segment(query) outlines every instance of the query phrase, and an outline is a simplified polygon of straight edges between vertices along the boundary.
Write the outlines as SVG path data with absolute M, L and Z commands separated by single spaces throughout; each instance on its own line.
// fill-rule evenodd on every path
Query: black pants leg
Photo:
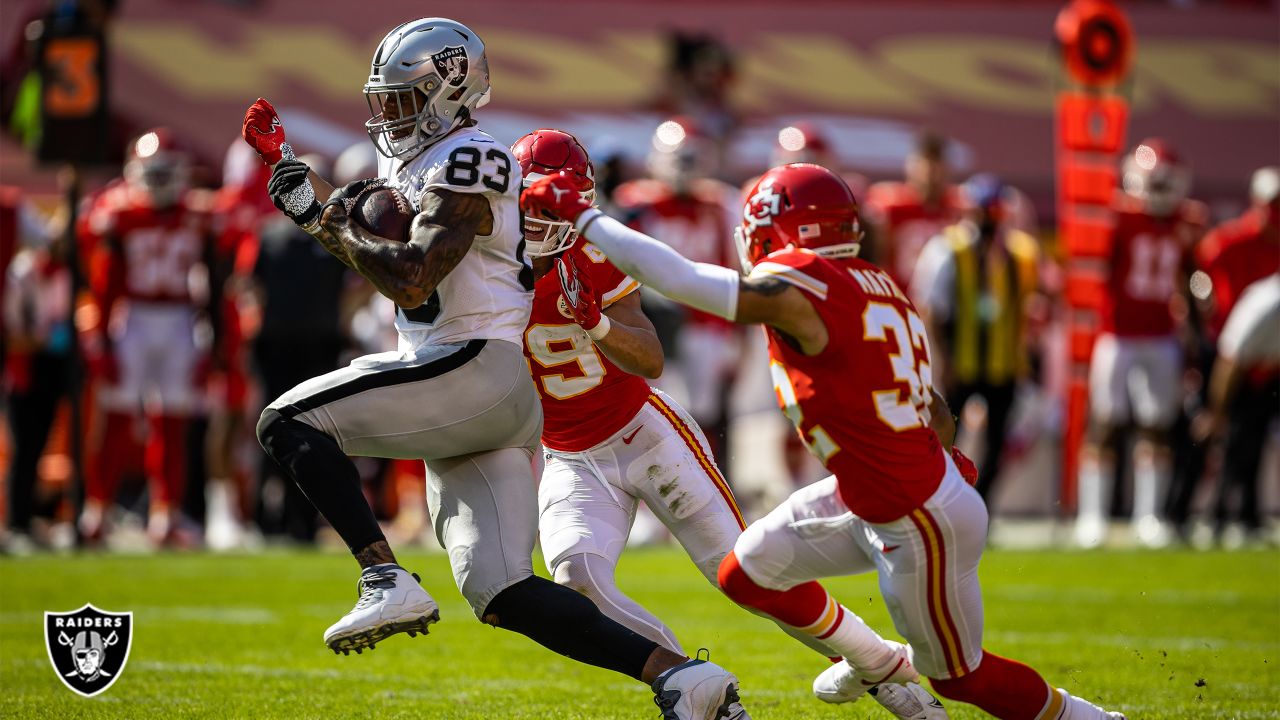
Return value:
M 1224 449 L 1223 476 L 1217 500 L 1216 524 L 1220 531 L 1229 520 L 1231 496 L 1239 492 L 1239 519 L 1250 531 L 1261 526 L 1259 509 L 1259 475 L 1260 463 L 1270 422 L 1277 412 L 1277 398 L 1280 382 L 1273 379 L 1263 387 L 1243 387 L 1233 403 L 1229 412 L 1230 417 Z
M 989 500 L 1000 471 L 1003 449 L 1006 441 L 1008 421 L 1015 397 L 1015 385 L 1011 383 L 998 385 L 983 385 L 980 389 L 980 393 L 987 402 L 987 421 L 985 433 L 985 459 L 980 470 L 976 488 L 985 500 Z
M 38 352 L 31 360 L 31 381 L 29 386 L 10 395 L 9 402 L 9 418 L 13 436 L 13 447 L 8 480 L 8 525 L 11 530 L 29 532 L 33 512 L 34 496 L 38 478 L 38 464 L 47 442 L 59 402 L 66 395 L 68 376 L 68 359 L 64 356 Z

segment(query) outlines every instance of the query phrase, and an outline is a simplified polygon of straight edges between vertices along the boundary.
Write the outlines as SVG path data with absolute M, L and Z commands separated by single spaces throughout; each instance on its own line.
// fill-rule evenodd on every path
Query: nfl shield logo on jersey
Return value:
M 46 645 L 51 663 L 60 680 L 71 690 L 85 697 L 90 697 L 105 691 L 117 680 L 127 661 L 131 646 L 132 628 L 132 612 L 117 613 L 99 610 L 89 603 L 77 610 L 69 612 L 46 612 L 44 625 Z
M 444 82 L 455 87 L 460 86 L 467 76 L 468 62 L 464 48 L 459 46 L 450 46 L 432 56 L 433 61 L 437 71 Z

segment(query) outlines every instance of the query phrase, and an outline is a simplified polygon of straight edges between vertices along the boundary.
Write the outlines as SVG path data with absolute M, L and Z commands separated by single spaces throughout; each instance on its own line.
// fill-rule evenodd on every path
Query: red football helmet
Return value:
M 511 149 L 523 172 L 523 186 L 527 187 L 540 178 L 562 173 L 574 181 L 581 195 L 589 202 L 594 203 L 595 193 L 594 169 L 586 150 L 574 136 L 564 131 L 543 128 L 532 132 L 520 138 Z M 523 231 L 528 255 L 533 258 L 557 254 L 572 246 L 578 234 L 572 223 L 564 221 L 553 221 L 525 216 L 523 220 Z
M 829 164 L 830 152 L 830 145 L 826 137 L 818 127 L 808 122 L 799 122 L 783 128 L 778 132 L 776 145 L 771 156 L 771 165 L 776 166 L 792 163 L 813 163 L 821 165 Z
M 176 204 L 188 187 L 190 159 L 186 151 L 182 149 L 171 131 L 166 128 L 155 128 L 144 133 L 131 143 L 124 171 L 124 178 L 129 185 L 148 199 L 154 207 L 165 208 Z
M 748 192 L 743 209 L 743 223 L 734 231 L 745 273 L 770 253 L 790 247 L 807 248 L 826 258 L 848 258 L 857 256 L 862 236 L 857 201 L 842 178 L 824 167 L 806 163 L 797 163 L 774 168 L 765 173 Z
M 1126 193 L 1142 201 L 1146 212 L 1154 216 L 1163 217 L 1171 215 L 1188 195 L 1191 183 L 1190 169 L 1182 160 L 1176 151 L 1167 141 L 1157 138 L 1149 138 L 1144 140 L 1130 153 L 1125 157 L 1122 170 L 1122 184 Z

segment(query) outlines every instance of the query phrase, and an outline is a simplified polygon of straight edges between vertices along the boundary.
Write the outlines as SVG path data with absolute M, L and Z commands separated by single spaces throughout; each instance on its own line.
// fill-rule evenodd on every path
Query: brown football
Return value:
M 380 237 L 408 243 L 411 223 L 415 214 L 407 198 L 393 187 L 370 187 L 357 195 L 352 201 L 349 211 L 350 217 L 366 230 Z

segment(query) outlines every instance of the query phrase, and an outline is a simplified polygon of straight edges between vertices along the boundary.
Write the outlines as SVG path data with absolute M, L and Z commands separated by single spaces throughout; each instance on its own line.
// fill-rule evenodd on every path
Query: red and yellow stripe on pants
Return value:
M 941 529 L 931 513 L 922 507 L 915 510 L 908 516 L 916 528 L 922 541 L 925 561 L 926 593 L 926 604 L 933 631 L 940 641 L 947 670 L 952 678 L 962 677 L 971 670 L 966 663 L 961 643 L 961 637 L 953 617 L 948 597 L 949 581 L 946 570 L 947 565 L 946 544 Z
M 711 480 L 729 507 L 740 529 L 745 529 L 746 525 L 732 493 L 726 481 L 708 452 L 699 440 L 698 435 L 691 423 L 686 421 L 678 412 L 655 393 L 650 393 L 646 401 L 666 418 L 682 439 L 697 461 L 699 465 Z

